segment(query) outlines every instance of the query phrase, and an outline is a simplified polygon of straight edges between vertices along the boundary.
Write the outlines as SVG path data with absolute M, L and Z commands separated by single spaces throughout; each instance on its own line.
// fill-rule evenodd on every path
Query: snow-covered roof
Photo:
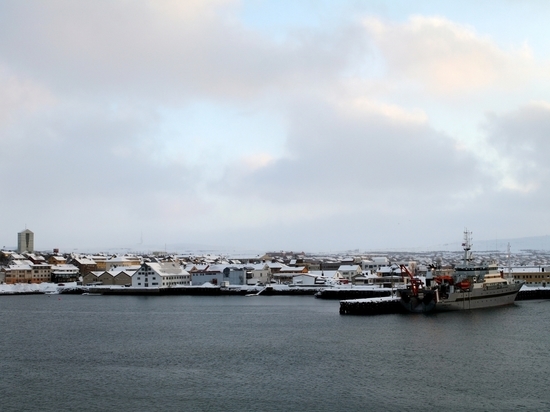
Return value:
M 158 274 L 163 275 L 173 275 L 188 274 L 188 272 L 184 269 L 177 263 L 173 262 L 167 262 L 159 263 L 152 262 L 144 264 L 148 266 L 152 269 Z
M 248 269 L 257 270 L 269 270 L 269 266 L 265 263 L 260 263 L 262 264 L 250 264 L 246 265 L 247 270 Z
M 117 256 L 115 257 L 111 257 L 113 258 L 107 260 L 108 263 L 123 263 L 139 261 L 141 259 L 135 256 Z
M 359 271 L 361 267 L 359 266 L 361 265 L 340 265 L 338 269 L 338 271 Z
M 74 262 L 75 261 L 82 265 L 95 265 L 96 263 L 95 261 L 89 258 L 85 257 L 78 257 L 74 258 Z
M 328 278 L 337 278 L 339 274 L 339 272 L 335 270 L 310 270 L 309 273 L 318 276 Z
M 305 267 L 304 266 L 294 267 L 287 266 L 282 268 L 281 269 L 279 273 L 298 273 L 303 271 Z
M 25 264 L 18 263 L 16 264 L 11 264 L 8 266 L 8 270 L 31 270 L 31 268 L 30 264 Z

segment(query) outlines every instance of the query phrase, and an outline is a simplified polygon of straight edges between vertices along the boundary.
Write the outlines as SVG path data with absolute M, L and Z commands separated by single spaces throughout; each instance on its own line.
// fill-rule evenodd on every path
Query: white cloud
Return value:
M 372 103 L 360 106 L 361 117 L 357 112 L 351 114 L 341 103 L 334 105 L 309 102 L 293 109 L 289 129 L 288 156 L 268 163 L 262 168 L 251 171 L 246 175 L 228 172 L 229 191 L 257 198 L 266 203 L 308 205 L 312 214 L 322 209 L 324 216 L 346 210 L 373 209 L 383 214 L 392 211 L 405 212 L 410 205 L 400 199 L 407 199 L 411 202 L 437 200 L 439 206 L 444 207 L 450 199 L 445 195 L 449 187 L 453 187 L 453 193 L 470 192 L 479 188 L 470 184 L 475 177 L 478 166 L 475 157 L 463 150 L 459 150 L 452 139 L 431 129 L 425 122 L 425 116 L 411 116 L 404 110 L 394 107 L 389 110 L 384 105 L 378 106 Z M 356 101 L 348 103 L 353 110 L 357 110 Z
M 56 99 L 48 89 L 31 78 L 26 78 L 10 71 L 4 66 L 0 64 L 0 90 L 3 90 L 0 94 L 0 127 L 5 126 L 9 123 L 16 122 L 18 116 L 22 113 L 33 113 L 41 109 L 48 108 L 55 104 Z
M 392 79 L 416 82 L 428 91 L 437 95 L 461 95 L 492 88 L 509 89 L 516 89 L 529 83 L 534 75 L 540 75 L 530 50 L 526 45 L 507 51 L 501 49 L 488 37 L 479 35 L 473 28 L 455 23 L 442 17 L 413 16 L 405 23 L 387 23 L 375 18 L 369 18 L 364 21 L 365 28 L 372 36 L 374 42 L 385 59 L 387 72 Z
M 397 123 L 405 123 L 421 125 L 428 123 L 428 118 L 425 112 L 420 109 L 409 110 L 394 104 L 390 104 L 379 102 L 364 97 L 360 97 L 352 100 L 345 100 L 340 102 L 340 108 L 344 115 L 348 114 L 356 119 L 365 116 L 371 116 L 375 115 L 385 118 L 389 121 L 394 121 Z
M 550 183 L 550 167 L 548 161 L 548 153 L 550 153 L 550 142 L 548 138 L 550 134 L 550 103 L 543 101 L 528 103 L 516 110 L 501 114 L 491 113 L 487 115 L 487 120 L 484 126 L 488 136 L 488 143 L 497 152 L 498 156 L 506 166 L 503 178 L 503 187 L 525 193 L 544 191 Z

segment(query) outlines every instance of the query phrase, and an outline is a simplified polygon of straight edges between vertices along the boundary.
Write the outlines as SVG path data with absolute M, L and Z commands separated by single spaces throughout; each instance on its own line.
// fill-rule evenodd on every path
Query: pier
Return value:
M 344 300 L 368 298 L 384 297 L 391 296 L 394 291 L 390 288 L 362 288 L 333 288 L 323 289 L 316 293 L 315 297 L 320 299 L 339 300 Z
M 117 287 L 86 287 L 81 290 L 91 293 L 97 293 L 107 295 L 129 295 L 152 296 L 169 296 L 178 295 L 201 296 L 245 296 L 249 295 L 260 296 L 312 296 L 319 292 L 320 288 L 296 287 L 287 287 L 283 288 L 271 287 L 248 287 L 244 286 L 240 287 L 202 286 L 181 286 L 183 287 L 163 288 L 139 288 L 129 287 L 125 288 Z
M 546 299 L 550 299 L 550 288 L 537 288 L 535 289 L 530 289 L 520 290 L 516 297 L 516 301 L 527 300 Z
M 369 315 L 390 314 L 405 313 L 405 310 L 400 303 L 398 297 L 392 296 L 385 296 L 387 297 L 360 299 L 348 300 L 344 300 L 340 302 L 340 315 Z

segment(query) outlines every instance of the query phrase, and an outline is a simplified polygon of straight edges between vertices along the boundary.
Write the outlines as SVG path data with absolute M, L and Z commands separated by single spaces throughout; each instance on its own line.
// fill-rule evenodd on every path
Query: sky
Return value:
M 462 240 L 464 228 L 472 231 L 474 240 L 542 236 L 549 234 L 550 174 L 550 3 L 541 0 L 435 1 L 194 0 L 2 1 L 0 7 L 0 172 L 2 176 L 0 247 L 15 247 L 18 232 L 27 228 L 35 232 L 35 249 L 84 250 L 88 248 L 217 248 L 240 250 L 334 251 L 409 248 L 427 249 Z

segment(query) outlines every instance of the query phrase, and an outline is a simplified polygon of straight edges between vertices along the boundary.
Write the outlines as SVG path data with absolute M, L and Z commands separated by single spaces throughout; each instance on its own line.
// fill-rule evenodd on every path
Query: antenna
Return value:
M 464 256 L 463 261 L 464 259 L 464 265 L 467 265 L 469 260 L 471 260 L 471 255 L 470 250 L 472 245 L 471 244 L 471 234 L 473 233 L 469 232 L 465 227 L 464 234 L 464 240 L 462 244 L 462 245 L 464 252 Z
M 510 243 L 508 243 L 507 248 L 507 258 L 508 272 L 508 276 L 511 277 L 511 256 Z

